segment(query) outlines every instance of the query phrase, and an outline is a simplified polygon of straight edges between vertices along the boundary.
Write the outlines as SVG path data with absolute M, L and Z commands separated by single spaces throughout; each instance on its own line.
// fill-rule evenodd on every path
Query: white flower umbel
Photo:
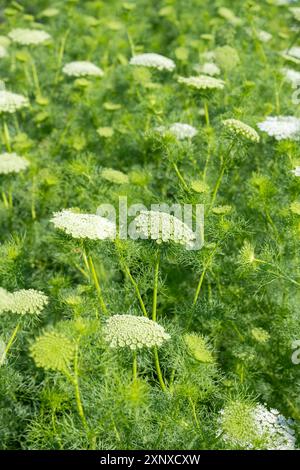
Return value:
M 179 140 L 183 140 L 187 138 L 192 138 L 198 133 L 197 129 L 192 126 L 188 124 L 180 123 L 175 123 L 170 126 L 169 131 Z
M 211 62 L 207 62 L 202 65 L 195 66 L 194 70 L 202 74 L 211 76 L 220 75 L 221 71 L 219 67 L 215 64 Z
M 299 46 L 295 46 L 293 47 L 286 52 L 289 55 L 297 59 L 300 59 L 300 48 Z
M 200 75 L 198 76 L 184 77 L 180 77 L 179 76 L 178 81 L 180 84 L 184 84 L 190 87 L 195 88 L 201 90 L 206 90 L 223 89 L 225 85 L 225 83 L 223 80 L 214 78 L 207 75 Z
M 33 45 L 38 45 L 43 43 L 51 39 L 51 37 L 47 32 L 40 30 L 28 29 L 24 29 L 16 28 L 18 29 L 13 29 L 8 35 L 8 36 L 12 41 L 24 46 Z
M 130 60 L 130 65 L 142 66 L 146 67 L 155 68 L 161 71 L 163 70 L 172 71 L 174 70 L 176 66 L 173 60 L 156 53 L 143 53 L 145 54 L 140 54 L 133 56 Z
M 270 116 L 264 121 L 258 124 L 259 130 L 266 132 L 269 136 L 273 137 L 278 141 L 286 139 L 293 140 L 299 140 L 300 136 L 300 119 L 292 116 L 275 116 L 277 117 Z
M 94 64 L 88 61 L 75 61 L 67 64 L 63 67 L 63 73 L 69 76 L 78 77 L 85 76 L 89 76 L 102 77 L 104 74 L 101 68 L 100 68 Z
M 253 128 L 246 124 L 241 121 L 234 119 L 228 119 L 223 121 L 223 125 L 229 129 L 231 133 L 232 133 L 238 136 L 241 136 L 253 142 L 259 143 L 260 138 L 257 132 Z
M 18 314 L 23 315 L 28 313 L 31 314 L 37 314 L 41 312 L 48 303 L 48 298 L 43 292 L 32 289 L 23 289 L 16 291 L 12 293 L 8 292 L 1 288 L 0 289 L 0 312 L 9 312 Z
M 22 108 L 25 107 L 29 106 L 29 103 L 27 98 L 22 95 L 7 91 L 8 90 L 1 90 L 0 88 L 0 113 L 2 112 L 13 113 Z
M 55 227 L 61 230 L 75 238 L 83 239 L 85 238 L 95 240 L 114 239 L 116 235 L 116 225 L 107 219 L 95 214 L 86 214 L 76 213 L 70 210 L 63 210 L 60 212 L 53 213 L 53 217 L 51 220 Z
M 32 289 L 27 289 L 29 290 L 22 289 L 11 294 L 13 298 L 12 300 L 11 313 L 23 314 L 29 313 L 31 314 L 40 313 L 48 303 L 48 298 L 43 292 Z
M 297 64 L 299 64 L 300 62 L 300 48 L 299 46 L 295 46 L 291 48 L 282 52 L 282 55 L 284 59 L 291 61 Z
M 292 171 L 292 172 L 295 176 L 300 177 L 300 166 L 298 166 L 293 170 Z
M 282 72 L 286 79 L 288 81 L 293 85 L 300 85 L 300 72 L 293 69 L 282 68 Z
M 197 129 L 192 126 L 188 124 L 182 123 L 175 123 L 171 125 L 169 126 L 171 127 L 164 126 L 160 126 L 155 128 L 155 131 L 158 132 L 163 135 L 170 133 L 175 136 L 177 140 L 183 140 L 188 138 L 192 138 L 198 133 Z
M 7 57 L 8 53 L 7 55 L 7 50 L 4 46 L 0 45 L 0 59 L 3 58 Z
M 225 442 L 231 446 L 236 448 L 266 450 L 291 450 L 295 449 L 295 439 L 294 432 L 291 426 L 291 421 L 282 416 L 276 409 L 269 410 L 264 406 L 260 404 L 256 405 L 252 405 L 237 401 L 231 403 L 220 412 L 219 424 L 220 428 L 219 433 Z
M 0 175 L 3 174 L 18 173 L 28 168 L 29 164 L 28 160 L 22 157 L 17 155 L 16 153 L 2 153 L 4 154 L 0 154 Z
M 155 322 L 145 317 L 126 314 L 122 315 L 117 314 L 108 319 L 104 327 L 104 338 L 111 348 L 120 348 L 127 347 L 132 350 L 136 350 L 144 347 L 149 348 L 156 346 L 161 346 L 166 341 L 170 339 L 170 335 L 166 332 L 162 326 Z
M 156 240 L 157 243 L 168 242 L 172 241 L 172 242 L 181 244 L 188 248 L 192 248 L 196 240 L 196 237 L 193 231 L 184 223 L 179 219 L 165 212 L 153 211 L 141 211 L 139 215 L 135 219 L 135 225 L 137 234 L 139 234 L 141 238 Z

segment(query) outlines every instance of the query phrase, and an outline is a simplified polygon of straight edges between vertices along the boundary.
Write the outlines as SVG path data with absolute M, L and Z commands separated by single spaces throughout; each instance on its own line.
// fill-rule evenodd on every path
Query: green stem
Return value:
M 3 133 L 4 141 L 7 151 L 10 152 L 12 151 L 11 144 L 11 139 L 8 126 L 6 122 L 5 118 L 3 118 Z
M 21 322 L 19 322 L 14 329 L 12 333 L 4 351 L 0 359 L 0 363 L 1 365 L 4 361 L 8 353 L 12 346 L 15 339 L 20 328 Z
M 82 255 L 85 267 L 87 272 L 86 274 L 89 278 L 90 276 L 90 267 L 87 254 L 86 248 L 84 242 L 82 242 Z
M 73 382 L 74 386 L 76 403 L 78 411 L 78 413 L 81 419 L 83 426 L 88 431 L 88 427 L 81 399 L 80 391 L 79 386 L 78 362 L 78 351 L 79 349 L 77 344 L 75 349 L 74 364 L 74 373 Z
M 205 264 L 198 283 L 193 301 L 192 307 L 193 306 L 195 306 L 198 300 L 201 289 L 204 279 L 206 273 L 208 268 L 209 268 L 211 261 L 215 253 L 217 248 L 214 248 L 207 261 Z
M 3 190 L 2 192 L 2 197 L 3 203 L 6 209 L 9 209 L 9 202 L 5 192 Z
M 61 67 L 65 49 L 66 42 L 69 34 L 70 32 L 70 30 L 68 30 L 65 35 L 62 39 L 61 41 L 61 45 L 59 50 L 57 62 L 57 70 L 55 76 L 54 84 L 56 85 L 58 83 L 60 72 Z
M 97 291 L 98 296 L 100 305 L 102 312 L 106 315 L 108 314 L 108 310 L 104 301 L 102 291 L 97 274 L 92 257 L 90 254 L 88 257 L 89 267 L 90 265 L 90 270 L 95 287 Z
M 174 161 L 173 163 L 173 167 L 182 185 L 185 189 L 185 190 L 189 192 L 190 191 L 188 186 L 183 177 L 176 163 Z
M 207 100 L 205 100 L 204 103 L 204 110 L 206 126 L 209 127 L 210 125 L 209 111 L 208 106 Z
M 143 312 L 144 316 L 148 317 L 148 314 L 145 305 L 141 296 L 139 288 L 136 282 L 133 278 L 131 274 L 128 266 L 123 262 L 124 270 L 131 282 L 135 290 L 138 300 L 139 300 L 140 306 Z
M 295 285 L 300 286 L 300 283 L 294 279 L 285 274 L 282 270 L 272 263 L 268 262 L 258 258 L 254 258 L 254 261 L 258 263 L 268 265 L 278 270 L 276 271 L 268 271 L 269 273 L 274 275 L 279 278 L 286 280 L 294 284 Z
M 135 351 L 133 351 L 133 381 L 135 382 L 137 379 L 137 352 Z
M 38 73 L 36 67 L 35 62 L 32 56 L 30 54 L 30 61 L 32 73 L 34 85 L 37 97 L 41 97 L 42 96 L 41 91 L 38 75 Z
M 205 164 L 203 172 L 203 179 L 204 183 L 206 181 L 206 177 L 209 164 L 211 156 L 211 136 L 209 132 L 208 134 L 208 138 L 207 151 L 207 155 Z
M 159 382 L 161 387 L 164 392 L 168 391 L 167 390 L 162 374 L 162 371 L 161 371 L 159 359 L 157 347 L 156 346 L 153 348 L 154 354 L 155 365 Z
M 155 266 L 154 273 L 154 280 L 153 299 L 152 318 L 153 321 L 156 321 L 157 317 L 157 304 L 158 284 L 159 269 L 160 259 L 160 254 L 158 250 Z
M 212 199 L 210 205 L 210 210 L 213 206 L 219 189 L 225 172 L 226 166 L 225 162 L 224 164 L 223 162 L 221 169 L 221 171 L 218 178 L 213 191 Z
M 227 161 L 232 149 L 234 145 L 234 141 L 229 147 L 225 157 L 222 157 L 221 162 L 222 160 L 221 170 L 218 178 L 213 191 L 212 198 L 210 205 L 210 210 L 213 206 L 219 189 L 225 172 L 227 165 Z

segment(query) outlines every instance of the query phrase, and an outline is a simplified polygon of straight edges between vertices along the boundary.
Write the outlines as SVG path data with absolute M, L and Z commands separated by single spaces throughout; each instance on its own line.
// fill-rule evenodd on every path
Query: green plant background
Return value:
M 157 319 L 173 337 L 158 353 L 168 392 L 161 391 L 150 352 L 142 351 L 138 358 L 139 379 L 133 383 L 130 352 L 109 349 L 102 338 L 103 318 L 95 289 L 82 274 L 81 244 L 57 232 L 49 221 L 53 212 L 70 207 L 93 214 L 101 202 L 117 204 L 119 195 L 127 196 L 129 204 L 142 201 L 146 206 L 156 202 L 205 204 L 207 209 L 228 141 L 221 121 L 230 117 L 239 119 L 254 127 L 268 114 L 298 115 L 299 109 L 292 101 L 292 87 L 281 78 L 280 69 L 286 65 L 279 52 L 287 48 L 295 36 L 293 17 L 287 7 L 279 7 L 267 1 L 232 2 L 223 0 L 52 1 L 26 0 L 20 3 L 2 0 L 0 10 L 0 34 L 5 35 L 15 27 L 41 27 L 53 37 L 49 44 L 27 49 L 11 44 L 8 57 L 0 60 L 0 78 L 9 90 L 29 96 L 30 108 L 7 118 L 13 151 L 31 160 L 30 170 L 13 177 L 0 176 L 1 192 L 13 196 L 13 208 L 0 201 L 0 285 L 10 291 L 28 287 L 40 290 L 49 295 L 49 306 L 38 316 L 24 315 L 21 329 L 0 371 L 0 449 L 222 449 L 225 445 L 217 435 L 219 410 L 231 399 L 256 400 L 276 409 L 295 420 L 297 429 L 300 416 L 300 367 L 291 363 L 292 341 L 300 338 L 299 287 L 299 217 L 289 207 L 299 196 L 299 180 L 290 173 L 300 159 L 298 142 L 277 142 L 261 134 L 261 144 L 237 143 L 232 152 L 232 163 L 217 194 L 216 206 L 231 205 L 231 213 L 220 216 L 209 210 L 205 215 L 205 247 L 199 251 L 187 251 L 177 246 L 163 246 L 159 272 Z M 52 329 L 80 342 L 78 370 L 82 401 L 89 430 L 84 429 L 78 414 L 72 386 L 60 372 L 38 369 L 28 351 L 37 336 Z M 113 243 L 89 243 L 109 313 L 142 314 L 134 289 L 122 269 Z M 235 50 L 217 49 L 225 88 L 208 96 L 210 123 L 207 127 L 203 114 L 203 95 L 177 83 L 176 76 L 196 75 L 193 67 L 204 62 L 204 53 L 227 45 Z M 121 244 L 122 254 L 137 284 L 148 312 L 152 307 L 154 267 L 157 249 L 152 243 L 128 241 Z M 132 54 L 142 52 L 158 52 L 177 62 L 174 74 L 127 65 Z M 90 60 L 103 69 L 104 78 L 78 80 L 62 75 L 62 65 L 73 60 Z M 193 141 L 178 142 L 170 136 L 162 137 L 152 131 L 155 127 L 184 121 L 199 129 Z M 207 362 L 195 359 L 188 349 L 183 336 L 190 331 L 203 335 L 214 359 Z M 256 266 L 241 261 L 240 251 L 246 241 L 253 244 L 258 257 L 272 264 Z M 101 170 L 108 166 L 130 175 L 128 184 L 116 185 L 101 178 Z M 11 314 L 2 314 L 0 325 L 1 339 L 8 341 L 17 319 Z M 262 28 L 273 35 L 269 43 L 260 42 L 254 32 Z M 224 18 L 221 7 L 231 8 L 242 24 Z M 263 328 L 269 335 L 266 342 L 257 341 L 252 329 Z M 38 97 L 30 63 L 34 57 L 41 93 Z M 192 189 L 192 182 L 205 179 L 207 190 L 199 193 Z M 111 137 L 100 136 L 96 129 L 109 127 L 114 130 Z M 201 273 L 205 273 L 197 303 L 193 301 Z M 42 11 L 49 7 L 59 9 L 56 16 L 45 16 Z M 174 161 L 185 179 L 186 187 L 174 172 Z M 2 132 L 2 152 L 6 150 Z

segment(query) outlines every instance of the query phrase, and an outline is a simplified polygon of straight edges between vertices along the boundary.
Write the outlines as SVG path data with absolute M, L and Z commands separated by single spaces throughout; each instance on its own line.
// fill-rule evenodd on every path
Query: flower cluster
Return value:
M 155 53 L 145 53 L 136 55 L 131 58 L 129 63 L 132 65 L 142 66 L 146 67 L 155 68 L 161 71 L 162 70 L 173 71 L 176 66 L 174 61 L 159 54 Z
M 269 136 L 274 137 L 278 141 L 287 139 L 292 140 L 299 140 L 300 136 L 300 119 L 292 116 L 270 116 L 264 121 L 258 124 L 259 130 L 266 132 Z
M 283 67 L 282 72 L 286 79 L 288 81 L 293 85 L 299 85 L 300 83 L 300 72 L 297 71 L 293 69 L 284 68 Z
M 164 134 L 168 132 L 175 136 L 177 140 L 183 140 L 188 138 L 190 139 L 194 137 L 198 132 L 196 128 L 188 124 L 182 123 L 173 123 L 169 128 L 164 126 L 160 126 L 156 128 L 156 131 L 161 132 L 159 133 Z
M 8 90 L 1 90 L 0 88 L 0 113 L 3 112 L 13 113 L 15 112 L 19 109 L 29 106 L 29 103 L 27 98 L 22 95 L 7 91 Z
M 292 171 L 292 172 L 295 176 L 300 177 L 300 166 L 298 166 L 293 170 Z
M 106 180 L 116 184 L 127 184 L 129 181 L 129 176 L 124 173 L 120 171 L 112 169 L 113 168 L 106 168 L 101 171 L 101 174 L 102 178 L 106 179 Z
M 228 128 L 232 133 L 238 136 L 241 136 L 253 142 L 259 143 L 260 138 L 257 132 L 253 128 L 239 120 L 235 119 L 228 119 L 223 121 L 224 126 Z
M 214 78 L 207 75 L 198 75 L 200 76 L 183 77 L 179 77 L 178 80 L 179 83 L 187 85 L 187 86 L 201 90 L 202 90 L 224 89 L 225 83 L 223 80 Z
M 37 366 L 46 369 L 54 370 L 62 372 L 67 372 L 74 355 L 75 349 L 75 345 L 70 339 L 63 335 L 55 332 L 47 332 L 37 338 L 30 349 L 31 356 L 34 360 Z
M 224 441 L 235 448 L 252 449 L 279 450 L 293 450 L 295 447 L 295 439 L 294 432 L 291 426 L 292 423 L 274 409 L 269 410 L 261 404 L 255 405 L 250 404 L 239 401 L 231 402 L 231 403 L 220 412 L 219 422 L 220 428 L 219 433 Z
M 104 74 L 101 68 L 100 68 L 94 64 L 88 61 L 75 61 L 67 64 L 62 69 L 64 74 L 75 77 L 90 76 L 102 77 Z
M 194 232 L 184 223 L 181 220 L 174 216 L 164 212 L 155 211 L 151 210 L 152 211 L 141 211 L 139 215 L 135 219 L 135 223 L 136 231 L 140 238 L 156 240 L 158 243 L 172 241 L 183 245 L 192 248 L 196 239 Z
M 0 59 L 6 57 L 7 55 L 7 50 L 4 46 L 0 44 Z
M 154 346 L 161 346 L 166 341 L 170 339 L 170 335 L 165 331 L 163 327 L 154 321 L 147 318 L 128 314 L 119 315 L 117 314 L 109 318 L 106 323 L 104 329 L 104 337 L 110 347 L 115 348 L 129 347 L 132 351 L 138 349 L 145 347 L 150 348 Z
M 75 238 L 86 238 L 96 240 L 113 239 L 116 235 L 116 225 L 107 219 L 95 214 L 86 214 L 76 213 L 70 210 L 61 210 L 63 211 L 54 213 L 51 221 L 55 227 L 61 230 Z
M 207 343 L 206 339 L 202 336 L 195 333 L 184 334 L 184 341 L 187 347 L 189 352 L 197 361 L 205 363 L 213 363 L 214 361 L 212 353 Z
M 0 154 L 0 174 L 18 173 L 21 171 L 25 170 L 29 165 L 29 161 L 26 159 L 17 155 L 16 153 L 3 153 L 5 154 Z
M 22 315 L 29 313 L 30 314 L 37 314 L 41 312 L 48 303 L 48 299 L 46 295 L 42 292 L 32 289 L 27 290 L 23 289 L 10 293 L 4 289 L 0 287 L 0 313 L 6 312 L 10 312 Z
M 51 39 L 51 37 L 47 32 L 40 30 L 27 29 L 23 29 L 17 28 L 18 29 L 13 29 L 8 35 L 9 38 L 14 42 L 18 43 L 18 44 L 27 46 L 30 45 L 36 45 L 41 44 Z
M 194 67 L 194 70 L 199 73 L 202 74 L 211 76 L 220 75 L 221 71 L 219 67 L 215 64 L 212 62 L 207 62 L 202 65 L 198 65 Z

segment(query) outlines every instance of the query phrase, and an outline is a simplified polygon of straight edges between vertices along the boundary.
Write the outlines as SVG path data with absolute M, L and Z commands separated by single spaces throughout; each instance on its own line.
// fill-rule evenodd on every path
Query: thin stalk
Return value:
M 1 193 L 3 202 L 6 209 L 9 209 L 9 202 L 5 192 L 3 190 Z
M 137 352 L 135 351 L 133 351 L 133 370 L 132 368 L 133 374 L 133 381 L 135 382 L 137 379 Z
M 212 198 L 210 205 L 210 210 L 213 206 L 216 198 L 226 169 L 227 165 L 227 161 L 231 151 L 234 145 L 234 141 L 229 147 L 225 157 L 222 158 L 222 162 L 221 169 L 220 173 L 214 188 Z
M 55 75 L 54 84 L 56 85 L 58 82 L 59 77 L 62 63 L 63 58 L 67 39 L 70 32 L 70 30 L 68 30 L 63 38 L 62 37 L 60 48 L 58 53 L 57 66 L 57 70 Z
M 204 100 L 204 111 L 206 126 L 209 127 L 210 127 L 210 120 L 209 113 L 208 104 L 207 100 Z
M 90 269 L 93 281 L 98 294 L 99 301 L 102 312 L 106 315 L 108 314 L 108 310 L 104 301 L 103 296 L 102 290 L 100 285 L 96 270 L 94 264 L 91 254 L 90 256 L 89 254 L 88 258 Z
M 88 427 L 81 399 L 80 391 L 79 386 L 78 362 L 78 346 L 77 344 L 75 349 L 74 364 L 74 373 L 73 382 L 74 386 L 76 403 L 78 411 L 78 413 L 81 419 L 83 426 L 88 431 Z
M 153 349 L 154 353 L 154 357 L 156 370 L 159 382 L 161 387 L 164 392 L 167 392 L 167 389 L 165 384 L 160 366 L 158 351 L 156 345 Z
M 190 191 L 188 186 L 183 177 L 176 163 L 174 161 L 173 163 L 173 167 L 181 183 L 185 190 L 189 192 Z
M 8 126 L 6 122 L 5 118 L 3 118 L 3 133 L 4 141 L 7 151 L 10 152 L 12 151 L 11 143 L 11 139 Z
M 140 306 L 143 312 L 144 316 L 148 317 L 148 314 L 145 305 L 141 296 L 139 288 L 136 282 L 133 278 L 130 272 L 129 268 L 125 263 L 123 260 L 123 266 L 124 270 L 131 282 L 134 288 L 138 299 L 140 304 Z
M 90 267 L 87 254 L 86 249 L 83 241 L 82 248 L 82 255 L 84 263 L 86 269 L 89 274 L 88 273 L 88 277 L 90 277 Z
M 30 54 L 30 61 L 34 85 L 37 98 L 42 96 L 41 91 L 38 75 L 38 73 L 36 67 L 35 62 L 32 56 Z
M 204 182 L 206 181 L 206 177 L 209 164 L 211 156 L 211 136 L 209 132 L 208 136 L 207 153 L 206 161 L 205 164 L 203 172 L 203 178 Z
M 192 306 L 195 306 L 198 300 L 202 286 L 204 279 L 206 273 L 210 265 L 212 259 L 216 251 L 216 249 L 215 247 L 204 266 L 203 270 L 200 276 L 199 280 L 194 297 Z
M 36 193 L 35 195 L 36 184 L 35 177 L 33 177 L 32 187 L 31 198 L 31 214 L 33 222 L 35 219 L 36 221 L 36 214 L 35 203 L 35 199 Z
M 269 273 L 274 275 L 279 278 L 284 279 L 294 284 L 295 285 L 300 286 L 300 283 L 294 279 L 287 275 L 279 268 L 278 268 L 272 263 L 262 260 L 258 258 L 255 258 L 254 261 L 258 263 L 268 265 L 278 270 L 276 271 L 268 271 Z
M 158 250 L 154 271 L 154 280 L 153 299 L 152 316 L 152 320 L 155 321 L 156 321 L 157 317 L 157 304 L 158 284 L 159 269 L 160 259 L 160 253 Z
M 225 172 L 226 167 L 226 163 L 223 163 L 221 167 L 221 171 L 218 178 L 213 191 L 212 199 L 210 205 L 210 210 L 213 206 L 219 189 Z
M 4 361 L 8 353 L 12 346 L 20 328 L 21 324 L 20 322 L 19 322 L 14 329 L 4 350 L 0 359 L 0 363 L 1 365 Z

